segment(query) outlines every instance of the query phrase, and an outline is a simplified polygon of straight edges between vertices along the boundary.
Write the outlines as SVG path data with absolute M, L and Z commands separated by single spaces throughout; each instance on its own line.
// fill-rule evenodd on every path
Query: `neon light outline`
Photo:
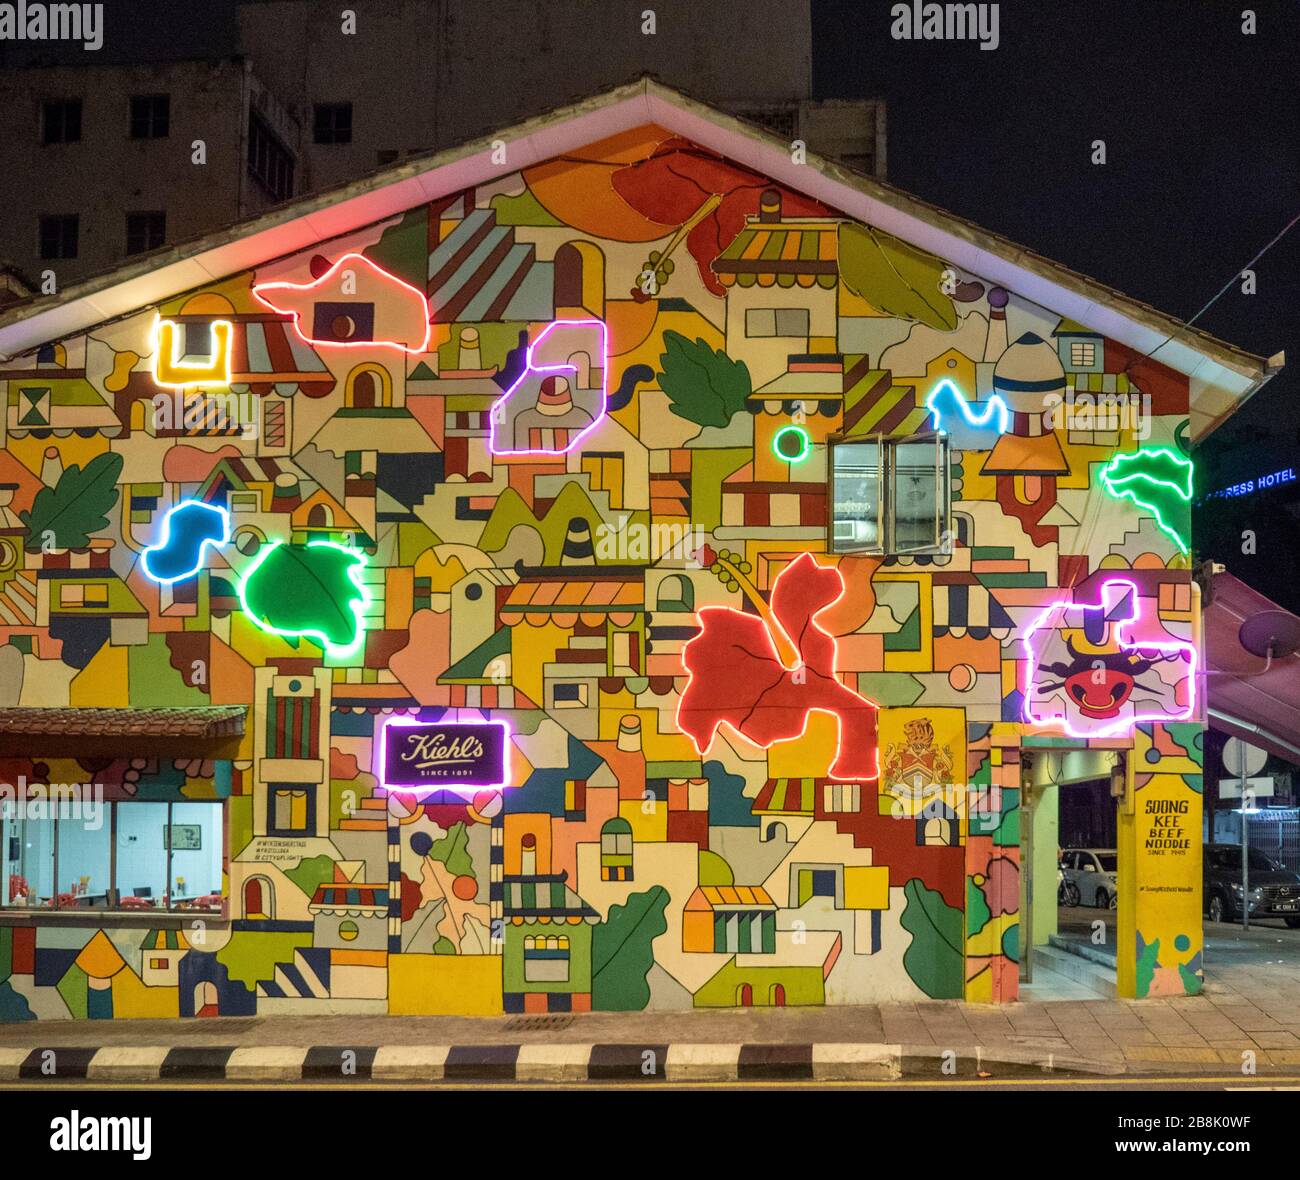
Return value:
M 568 453 L 604 420 L 607 415 L 606 405 L 608 397 L 608 330 L 605 322 L 597 319 L 552 321 L 526 349 L 526 364 L 523 372 L 493 404 L 490 413 L 489 449 L 493 455 L 560 455 Z M 534 351 L 548 337 L 552 330 L 560 326 L 595 327 L 599 329 L 601 340 L 601 404 L 598 413 L 590 424 L 583 429 L 560 450 L 530 449 L 517 450 L 497 447 L 498 409 L 506 404 L 523 382 L 533 373 L 576 374 L 576 366 L 569 364 L 542 366 L 533 366 Z
M 997 415 L 996 432 L 1004 435 L 1010 423 L 1010 410 L 1005 400 L 999 394 L 993 393 L 987 402 L 983 403 L 983 412 L 977 418 L 971 408 L 972 404 L 951 379 L 945 378 L 938 383 L 927 397 L 925 405 L 931 416 L 934 430 L 950 433 L 942 424 L 940 411 L 934 404 L 937 395 L 946 387 L 950 390 L 960 407 L 967 426 L 973 429 L 988 429 L 992 416 Z
M 277 539 L 260 553 L 240 580 L 237 591 L 243 613 L 264 632 L 286 638 L 305 638 L 319 646 L 330 657 L 343 657 L 355 652 L 364 640 L 365 631 L 364 614 L 370 603 L 369 589 L 361 579 L 361 573 L 368 565 L 368 557 L 358 550 L 327 539 L 308 542 L 307 548 L 320 547 L 334 548 L 359 559 L 348 568 L 348 574 L 360 592 L 360 599 L 350 601 L 357 623 L 355 638 L 347 645 L 332 644 L 323 633 L 314 629 L 290 630 L 274 626 L 249 609 L 246 600 L 246 587 L 252 576 L 271 553 L 285 543 Z
M 774 455 L 783 462 L 790 463 L 798 463 L 804 461 L 811 452 L 813 445 L 811 438 L 807 430 L 800 426 L 793 424 L 789 424 L 776 431 L 772 438 L 771 445 Z M 802 449 L 798 455 L 793 457 L 785 455 L 778 450 L 778 441 L 788 433 L 796 433 L 801 437 L 803 444 Z
M 1077 603 L 1072 599 L 1063 599 L 1053 602 L 1033 620 L 1022 639 L 1027 667 L 1027 689 L 1022 710 L 1026 724 L 1050 728 L 1061 728 L 1072 738 L 1090 738 L 1123 736 L 1131 733 L 1137 725 L 1152 722 L 1173 722 L 1190 720 L 1196 713 L 1196 684 L 1198 653 L 1194 644 L 1181 641 L 1148 641 L 1129 640 L 1127 631 L 1142 618 L 1137 584 L 1125 578 L 1111 578 L 1101 585 L 1099 602 L 1093 605 Z M 1032 638 L 1039 629 L 1059 632 L 1059 627 L 1046 627 L 1046 620 L 1058 610 L 1109 611 L 1118 603 L 1124 592 L 1132 594 L 1133 613 L 1129 618 L 1115 623 L 1114 639 L 1119 649 L 1129 651 L 1170 651 L 1188 654 L 1189 704 L 1182 713 L 1134 714 L 1093 729 L 1076 729 L 1067 715 L 1044 718 L 1034 717 L 1032 710 L 1035 693 L 1039 654 L 1034 651 Z M 1112 587 L 1125 587 L 1124 591 L 1112 594 Z
M 380 786 L 391 792 L 414 795 L 421 798 L 438 791 L 449 791 L 458 794 L 468 791 L 475 793 L 485 790 L 503 790 L 509 788 L 511 776 L 511 752 L 513 732 L 506 720 L 490 719 L 475 722 L 447 721 L 430 722 L 407 716 L 396 715 L 389 718 L 380 729 L 378 737 L 378 777 Z M 409 786 L 388 784 L 386 774 L 386 735 L 389 727 L 408 728 L 431 725 L 443 725 L 452 726 L 465 724 L 500 726 L 503 731 L 503 779 L 496 783 L 476 783 L 460 782 L 454 785 L 434 784 Z
M 836 752 L 829 766 L 838 764 L 843 748 L 843 723 L 834 712 L 819 707 L 806 710 L 803 725 L 799 733 L 791 737 L 776 738 L 764 745 L 740 733 L 728 721 L 722 721 L 715 727 L 713 740 L 717 739 L 718 732 L 724 725 L 744 742 L 766 751 L 779 742 L 801 741 L 806 735 L 811 716 L 815 713 L 823 713 L 833 718 L 837 726 Z M 838 679 L 838 643 L 836 637 L 817 624 L 816 616 L 837 603 L 847 591 L 844 578 L 837 566 L 822 566 L 813 559 L 820 569 L 831 569 L 839 580 L 840 594 L 809 618 L 807 623 L 831 640 L 832 648 L 832 674 Z M 802 658 L 792 666 L 787 665 L 779 653 L 770 628 L 775 628 L 786 640 L 792 651 L 800 651 L 773 613 L 765 622 L 765 636 L 772 650 L 773 660 L 791 673 L 804 665 Z M 679 695 L 673 721 L 679 733 L 689 739 L 702 759 L 707 753 L 707 749 L 701 749 L 680 723 L 681 704 L 696 673 L 687 668 L 687 685 Z M 873 776 L 865 779 L 847 778 L 841 780 L 832 776 L 832 781 L 865 782 L 878 782 L 880 777 L 879 729 L 873 753 Z M 720 606 L 705 606 L 696 611 L 698 617 L 710 612 L 745 614 L 730 607 Z M 774 596 L 777 586 L 798 560 L 797 556 L 774 579 L 768 601 Z M 848 690 L 877 712 L 877 723 L 880 704 L 855 689 Z M 705 633 L 701 624 L 700 634 L 694 636 L 682 646 L 681 655 L 684 668 L 687 649 Z
M 179 333 L 175 330 L 182 325 L 175 321 L 156 316 L 151 331 L 153 350 L 153 381 L 160 387 L 179 390 L 205 385 L 230 385 L 233 347 L 233 322 L 222 319 L 210 321 L 210 327 L 216 347 L 215 361 L 197 362 L 185 362 L 175 357 Z M 188 369 L 193 375 L 180 378 Z
M 427 352 L 431 332 L 428 301 L 424 292 L 380 266 L 364 255 L 354 252 L 343 255 L 321 275 L 307 283 L 299 284 L 283 280 L 254 285 L 251 289 L 254 296 L 268 308 L 280 315 L 291 315 L 293 329 L 303 342 L 313 347 L 364 348 L 386 347 L 398 349 L 407 354 L 418 355 Z M 393 341 L 343 341 L 314 339 L 303 330 L 302 313 L 277 307 L 261 292 L 275 290 L 310 291 L 331 279 L 335 272 L 350 260 L 358 261 L 416 295 L 424 306 L 424 334 L 418 347 L 408 345 Z
M 166 512 L 163 521 L 163 532 L 161 541 L 156 545 L 148 547 L 142 552 L 141 567 L 146 576 L 159 585 L 169 586 L 194 576 L 203 568 L 203 554 L 206 547 L 211 546 L 215 549 L 228 543 L 230 539 L 230 518 L 226 509 L 191 497 L 176 504 Z M 222 533 L 219 541 L 206 536 L 201 540 L 193 568 L 184 573 L 168 578 L 161 577 L 150 571 L 149 554 L 165 550 L 171 542 L 171 518 L 181 509 L 189 506 L 194 506 L 218 514 L 222 524 Z
M 1183 554 L 1189 553 L 1189 545 L 1165 520 L 1158 506 L 1140 498 L 1137 492 L 1126 485 L 1131 481 L 1144 480 L 1152 484 L 1168 487 L 1185 503 L 1191 504 L 1194 462 L 1166 447 L 1140 449 L 1134 452 L 1117 455 L 1100 471 L 1100 480 L 1107 493 L 1117 500 L 1127 498 L 1140 508 L 1150 512 L 1156 521 L 1158 528 L 1173 540 Z M 1186 467 L 1186 489 L 1168 480 L 1159 479 L 1142 472 L 1133 472 L 1127 475 L 1114 475 L 1121 463 L 1130 463 L 1142 454 L 1155 455 L 1166 455 L 1177 465 Z

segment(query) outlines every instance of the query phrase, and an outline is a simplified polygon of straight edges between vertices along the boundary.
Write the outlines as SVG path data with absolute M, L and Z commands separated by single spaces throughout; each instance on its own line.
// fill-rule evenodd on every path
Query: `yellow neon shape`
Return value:
M 213 320 L 210 325 L 214 347 L 213 357 L 210 361 L 188 362 L 177 358 L 177 347 L 181 333 L 177 330 L 181 325 L 173 321 L 159 318 L 154 324 L 154 381 L 160 386 L 178 389 L 201 385 L 230 385 L 233 338 L 233 323 L 225 320 Z

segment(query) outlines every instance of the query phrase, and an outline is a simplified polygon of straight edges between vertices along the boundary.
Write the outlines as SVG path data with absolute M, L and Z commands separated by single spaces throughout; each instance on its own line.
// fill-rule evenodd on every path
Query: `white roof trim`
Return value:
M 463 188 L 475 186 L 640 125 L 653 122 L 917 246 L 990 283 L 999 284 L 1063 317 L 1074 319 L 1195 379 L 1197 387 L 1222 390 L 1235 408 L 1283 366 L 1284 355 L 1265 360 L 1227 344 L 907 194 L 811 154 L 803 165 L 793 162 L 786 144 L 763 131 L 646 78 L 498 133 L 397 167 L 230 227 L 75 285 L 63 294 L 21 305 L 0 316 L 0 357 L 11 358 L 202 285 L 305 249 Z M 1193 437 L 1201 437 L 1227 414 L 1193 410 Z M 506 142 L 506 164 L 492 162 L 493 144 Z

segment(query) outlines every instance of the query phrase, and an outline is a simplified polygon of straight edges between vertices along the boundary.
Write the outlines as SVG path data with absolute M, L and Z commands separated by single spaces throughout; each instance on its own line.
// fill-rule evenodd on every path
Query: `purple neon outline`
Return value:
M 609 358 L 608 328 L 604 321 L 597 319 L 582 320 L 554 320 L 527 346 L 525 370 L 493 404 L 490 411 L 489 449 L 493 455 L 564 455 L 571 451 L 607 417 Z M 599 328 L 601 337 L 602 368 L 601 404 L 598 416 L 561 450 L 529 449 L 519 450 L 498 448 L 496 439 L 497 429 L 496 410 L 508 401 L 531 373 L 576 373 L 576 367 L 570 364 L 534 367 L 533 362 L 534 350 L 545 341 L 552 330 L 561 326 L 594 326 Z
M 1195 644 L 1182 641 L 1159 642 L 1129 641 L 1127 629 L 1136 624 L 1142 616 L 1137 583 L 1125 578 L 1112 578 L 1101 584 L 1099 603 L 1088 605 L 1066 598 L 1052 603 L 1033 620 L 1022 639 L 1027 663 L 1026 693 L 1022 710 L 1025 723 L 1037 726 L 1063 729 L 1068 736 L 1079 738 L 1099 738 L 1120 736 L 1147 722 L 1174 722 L 1190 720 L 1195 714 L 1197 701 L 1198 652 Z M 1045 621 L 1060 608 L 1072 608 L 1087 611 L 1107 611 L 1117 603 L 1120 596 L 1107 593 L 1115 586 L 1126 586 L 1132 595 L 1133 615 L 1116 623 L 1115 639 L 1121 650 L 1189 652 L 1189 704 L 1185 712 L 1174 714 L 1159 713 L 1147 715 L 1137 713 L 1095 729 L 1077 730 L 1067 716 L 1042 719 L 1032 714 L 1038 656 L 1030 640 L 1038 630 L 1058 631 L 1056 627 L 1046 628 Z
M 405 715 L 393 715 L 380 727 L 377 759 L 379 785 L 391 793 L 412 794 L 420 798 L 439 791 L 448 791 L 463 795 L 464 791 L 500 790 L 509 786 L 511 775 L 511 748 L 513 732 L 505 719 L 487 719 L 472 722 L 458 721 L 427 721 Z M 414 785 L 388 784 L 386 776 L 386 736 L 388 727 L 409 728 L 440 724 L 448 726 L 463 725 L 499 725 L 503 731 L 503 778 L 500 782 L 484 783 L 473 783 L 461 781 L 454 785 L 431 784 L 427 786 Z

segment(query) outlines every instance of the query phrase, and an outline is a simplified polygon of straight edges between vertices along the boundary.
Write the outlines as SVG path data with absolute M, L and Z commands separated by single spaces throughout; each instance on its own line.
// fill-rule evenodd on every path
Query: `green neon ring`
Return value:
M 771 445 L 773 452 L 777 458 L 785 462 L 794 463 L 803 462 L 812 451 L 812 441 L 807 431 L 802 427 L 795 425 L 786 425 L 774 434 Z M 795 434 L 802 440 L 803 446 L 799 453 L 794 456 L 784 454 L 780 448 L 781 439 L 791 433 Z

